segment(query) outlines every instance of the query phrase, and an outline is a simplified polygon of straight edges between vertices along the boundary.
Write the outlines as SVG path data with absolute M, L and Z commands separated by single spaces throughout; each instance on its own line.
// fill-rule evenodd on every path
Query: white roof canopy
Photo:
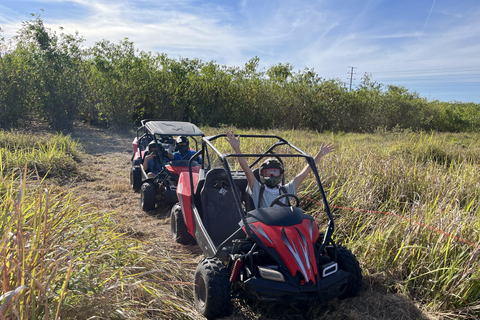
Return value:
M 204 134 L 197 126 L 193 124 L 188 122 L 172 121 L 149 121 L 144 124 L 147 130 L 154 134 L 165 135 L 173 135 L 200 136 L 204 136 Z

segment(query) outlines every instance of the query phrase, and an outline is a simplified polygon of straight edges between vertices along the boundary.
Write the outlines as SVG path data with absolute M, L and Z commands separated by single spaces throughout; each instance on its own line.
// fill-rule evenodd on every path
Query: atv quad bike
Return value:
M 312 169 L 329 222 L 326 231 L 321 235 L 313 217 L 304 213 L 298 206 L 298 198 L 292 194 L 281 194 L 268 208 L 254 208 L 250 194 L 246 192 L 247 180 L 244 171 L 232 171 L 227 159 L 241 155 L 221 153 L 215 146 L 215 140 L 224 139 L 225 134 L 202 138 L 202 148 L 193 157 L 201 155 L 204 160 L 198 173 L 192 165 L 194 158 L 189 160 L 188 172 L 180 173 L 177 191 L 179 202 L 172 209 L 172 234 L 178 243 L 198 243 L 205 257 L 198 263 L 195 273 L 194 297 L 196 307 L 202 315 L 208 318 L 215 318 L 229 315 L 232 308 L 231 297 L 240 297 L 268 302 L 307 305 L 318 301 L 323 302 L 334 298 L 354 296 L 361 290 L 362 276 L 359 264 L 354 254 L 344 246 L 337 246 L 332 238 L 334 223 L 315 163 L 313 158 L 283 138 L 270 135 L 241 135 L 240 139 L 273 139 L 274 144 L 263 153 L 241 154 L 248 159 L 256 159 L 249 165 L 252 169 L 265 158 L 275 157 L 279 160 L 288 157 L 303 157 Z M 273 205 L 283 198 L 295 199 L 295 205 Z M 220 163 L 220 167 L 212 168 L 213 162 Z M 274 153 L 279 150 L 283 153 Z
M 193 124 L 186 122 L 151 120 L 146 119 L 141 121 L 141 126 L 137 131 L 135 139 L 133 141 L 133 154 L 131 159 L 132 165 L 130 175 L 130 180 L 131 188 L 136 192 L 140 192 L 141 196 L 141 206 L 144 211 L 154 210 L 156 203 L 164 201 L 169 204 L 173 204 L 178 202 L 176 191 L 178 180 L 180 173 L 188 170 L 188 158 L 180 160 L 171 160 L 165 155 L 165 151 L 172 153 L 176 151 L 174 136 L 185 136 L 195 142 L 195 150 L 198 150 L 198 142 L 196 138 L 205 136 L 199 128 Z M 154 177 L 149 177 L 147 172 L 143 169 L 143 164 L 145 157 L 149 153 L 148 144 L 154 141 L 158 151 L 160 170 Z M 197 172 L 200 167 L 198 162 L 193 162 L 193 166 L 192 170 Z

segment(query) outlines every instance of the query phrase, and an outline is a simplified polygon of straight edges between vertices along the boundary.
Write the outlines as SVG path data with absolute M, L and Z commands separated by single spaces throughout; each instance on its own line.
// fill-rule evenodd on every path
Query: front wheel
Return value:
M 155 187 L 152 183 L 148 182 L 145 182 L 141 187 L 141 204 L 142 210 L 146 211 L 150 211 L 155 209 L 155 204 L 156 192 Z
M 205 258 L 198 263 L 195 273 L 195 280 L 194 295 L 195 305 L 198 311 L 204 316 L 209 319 L 213 319 L 230 315 L 232 311 L 231 294 L 231 288 L 227 269 L 223 263 L 217 258 Z
M 356 257 L 350 250 L 343 246 L 337 246 L 337 258 L 338 268 L 347 272 L 350 274 L 348 281 L 347 287 L 344 293 L 339 298 L 346 298 L 355 296 L 361 291 L 362 287 L 362 272 L 358 261 Z M 327 247 L 328 254 L 332 259 L 334 256 L 333 247 Z
M 191 244 L 195 244 L 196 242 L 193 236 L 188 232 L 187 227 L 184 220 L 181 207 L 178 203 L 173 206 L 171 213 L 171 231 L 173 239 L 178 243 L 187 245 Z

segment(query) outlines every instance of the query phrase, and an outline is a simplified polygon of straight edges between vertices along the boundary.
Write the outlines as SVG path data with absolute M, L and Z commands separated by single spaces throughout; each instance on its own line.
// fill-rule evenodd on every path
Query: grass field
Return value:
M 388 289 L 420 302 L 427 309 L 446 318 L 480 317 L 480 263 L 478 257 L 480 250 L 479 193 L 480 135 L 400 132 L 378 132 L 374 134 L 333 134 L 302 131 L 267 131 L 285 138 L 309 153 L 315 154 L 321 142 L 334 142 L 337 151 L 321 160 L 319 170 L 336 222 L 335 240 L 347 245 L 357 256 L 366 275 L 382 273 L 388 281 Z M 149 308 L 158 317 L 177 319 L 195 319 L 195 311 L 190 308 L 192 295 L 189 287 L 174 284 L 183 282 L 188 271 L 179 265 L 179 257 L 165 252 L 161 261 L 153 260 L 141 243 L 120 232 L 121 226 L 112 222 L 113 213 L 100 213 L 93 207 L 85 205 L 55 183 L 63 177 L 77 174 L 76 157 L 82 152 L 80 144 L 65 136 L 39 137 L 0 132 L 0 166 L 1 170 L 0 195 L 0 278 L 1 284 L 0 315 L 8 319 L 16 315 L 20 318 L 87 318 L 94 315 L 108 315 L 112 318 L 135 318 Z M 311 177 L 302 184 L 300 193 L 304 208 L 322 225 L 324 219 L 322 206 L 317 203 L 319 196 L 311 186 Z M 299 161 L 289 161 L 286 166 L 290 178 L 305 165 Z M 262 148 L 254 141 L 244 140 L 242 150 Z M 210 135 L 224 133 L 227 128 L 201 128 Z M 220 141 L 218 147 L 229 151 L 227 141 Z M 258 133 L 258 131 L 240 131 L 233 128 L 236 133 Z
M 480 136 L 475 134 L 449 134 L 401 132 L 379 132 L 375 134 L 318 134 L 314 132 L 282 131 L 277 132 L 269 131 L 285 138 L 309 153 L 315 155 L 321 142 L 333 142 L 336 146 L 336 151 L 322 159 L 319 168 L 327 196 L 335 214 L 337 230 L 335 234 L 337 241 L 348 245 L 360 260 L 366 273 L 385 272 L 394 282 L 392 289 L 405 294 L 428 305 L 432 310 L 461 314 L 478 313 L 480 308 L 480 263 L 478 257 L 480 250 L 479 192 L 480 174 Z M 318 196 L 306 180 L 301 194 L 306 201 L 304 207 L 310 208 L 310 213 L 322 221 L 322 212 Z M 286 165 L 291 177 L 302 169 L 304 163 L 290 163 Z M 242 148 L 246 150 L 264 147 L 253 141 L 244 141 Z M 224 144 L 224 150 L 228 150 L 228 145 Z

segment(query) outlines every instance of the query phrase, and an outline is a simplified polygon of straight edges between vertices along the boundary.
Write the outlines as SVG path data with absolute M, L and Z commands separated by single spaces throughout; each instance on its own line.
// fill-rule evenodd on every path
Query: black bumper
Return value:
M 309 284 L 296 286 L 287 282 L 278 282 L 264 279 L 260 277 L 253 277 L 246 280 L 242 284 L 247 297 L 265 302 L 283 303 L 292 304 L 306 302 L 311 302 L 319 300 L 322 303 L 340 296 L 345 291 L 348 281 L 349 273 L 339 269 L 336 273 L 321 279 L 315 284 Z

